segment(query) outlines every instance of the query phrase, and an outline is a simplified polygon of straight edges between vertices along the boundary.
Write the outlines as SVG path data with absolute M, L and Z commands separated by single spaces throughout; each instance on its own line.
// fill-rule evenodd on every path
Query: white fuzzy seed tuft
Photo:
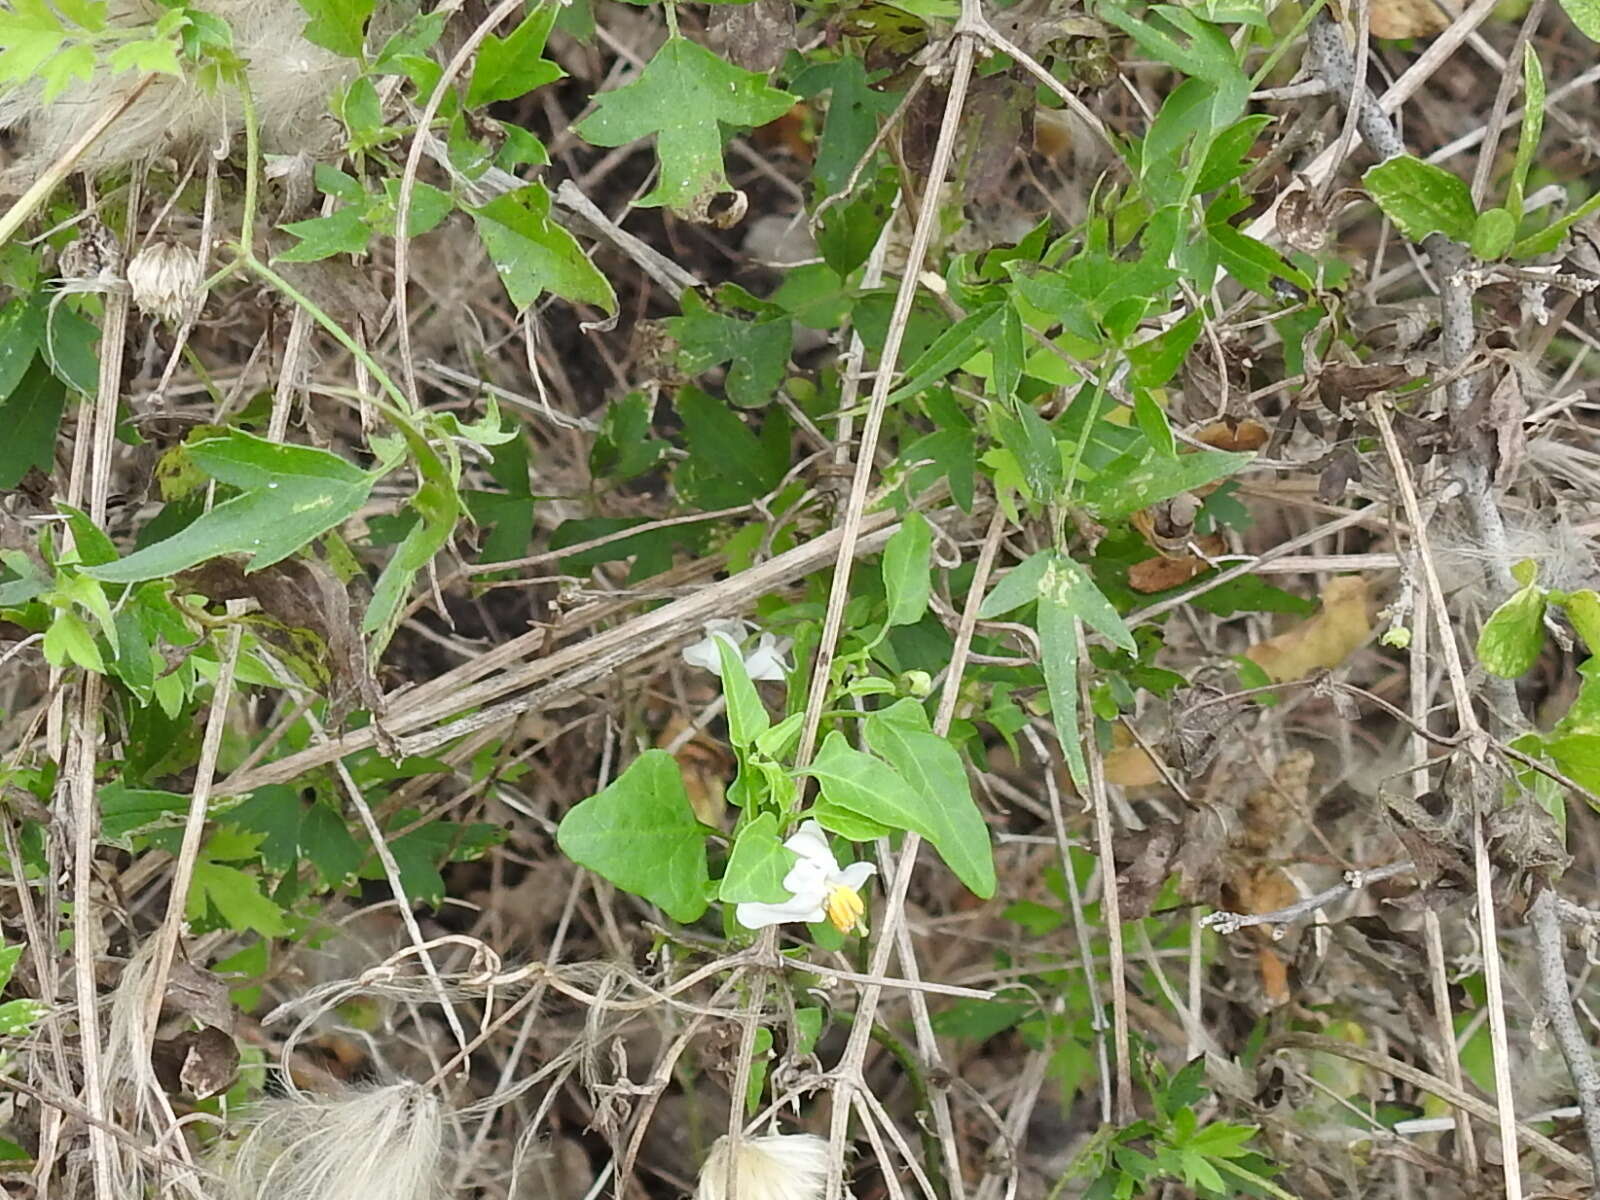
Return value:
M 695 1200 L 817 1200 L 823 1194 L 828 1172 L 828 1141 L 812 1135 L 770 1135 L 743 1139 L 734 1145 L 726 1136 L 715 1142 L 701 1172 Z
M 442 1118 L 438 1099 L 421 1087 L 410 1082 L 325 1096 L 308 1094 L 263 1102 L 251 1108 L 243 1140 L 215 1166 L 225 1182 L 224 1200 L 440 1200 L 445 1194 L 442 1157 Z

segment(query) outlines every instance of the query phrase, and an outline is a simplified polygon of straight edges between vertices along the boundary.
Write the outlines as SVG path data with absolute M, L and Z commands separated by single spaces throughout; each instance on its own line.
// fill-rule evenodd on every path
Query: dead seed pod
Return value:
M 133 301 L 141 311 L 176 324 L 202 296 L 204 274 L 198 255 L 186 245 L 164 241 L 155 241 L 144 247 L 127 265 L 126 277 Z

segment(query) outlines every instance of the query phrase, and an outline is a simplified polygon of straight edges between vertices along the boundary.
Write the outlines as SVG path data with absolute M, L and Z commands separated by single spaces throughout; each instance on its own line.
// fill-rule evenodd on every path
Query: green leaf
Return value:
M 1516 232 L 1516 219 L 1507 208 L 1495 208 L 1482 213 L 1476 218 L 1470 241 L 1470 249 L 1479 258 L 1487 261 L 1501 258 L 1510 247 Z
M 1086 792 L 1088 785 L 1087 767 L 1078 724 L 1078 653 L 1076 624 L 1071 611 L 1051 598 L 1041 598 L 1038 608 L 1037 621 L 1047 693 L 1050 699 L 1052 719 L 1073 781 L 1080 792 Z
M 249 929 L 266 937 L 285 936 L 289 931 L 282 909 L 262 893 L 259 880 L 241 870 L 201 858 L 195 865 L 187 907 L 187 915 L 191 921 L 197 921 L 205 915 L 207 901 L 214 906 L 230 929 L 241 932 Z
M 1504 678 L 1518 678 L 1532 668 L 1543 648 L 1546 599 L 1543 588 L 1531 583 L 1521 588 L 1492 613 L 1481 631 L 1477 646 L 1479 660 L 1488 672 Z
M 1436 232 L 1463 244 L 1470 239 L 1477 216 L 1467 184 L 1451 172 L 1408 155 L 1399 155 L 1369 169 L 1363 179 L 1367 191 L 1406 237 L 1417 242 Z
M 904 382 L 889 394 L 887 403 L 894 404 L 918 394 L 966 362 L 987 346 L 997 330 L 1003 302 L 997 302 L 972 312 L 941 331 L 904 372 Z
M 110 564 L 84 568 L 83 573 L 106 582 L 127 583 L 171 575 L 222 554 L 241 552 L 253 555 L 244 570 L 251 573 L 282 560 L 353 515 L 366 500 L 377 477 L 324 450 L 271 442 L 234 429 L 223 436 L 204 440 L 187 447 L 192 460 L 213 479 L 240 489 L 241 494 L 218 504 L 175 535 Z
M 1153 10 L 1165 19 L 1162 26 L 1136 18 L 1116 5 L 1104 1 L 1097 8 L 1097 13 L 1129 33 L 1144 51 L 1187 75 L 1210 82 L 1218 91 L 1212 127 L 1218 129 L 1236 120 L 1250 91 L 1250 82 L 1238 66 L 1237 55 L 1223 31 L 1200 20 L 1191 13 L 1174 5 L 1165 5 Z M 1173 28 L 1189 36 L 1187 43 L 1180 42 L 1172 33 Z
M 66 390 L 61 381 L 55 377 L 42 357 L 33 357 L 20 379 L 0 403 L 0 421 L 4 422 L 5 436 L 0 438 L 0 490 L 14 489 L 32 467 L 48 473 L 54 466 L 54 450 L 66 399 Z
M 740 750 L 748 750 L 771 725 L 770 716 L 749 676 L 739 649 L 726 638 L 720 636 L 712 638 L 719 654 L 722 670 L 721 678 L 726 700 L 730 742 Z
M 437 867 L 444 862 L 479 858 L 489 846 L 502 839 L 504 831 L 501 827 L 484 823 L 461 824 L 447 821 L 434 821 L 388 843 L 389 849 L 399 869 L 401 887 L 412 902 L 439 905 L 443 900 L 446 887 Z M 385 879 L 383 868 L 374 858 L 363 869 L 362 878 Z M 402 810 L 396 817 L 395 825 L 411 824 L 419 815 L 414 811 Z
M 57 612 L 45 634 L 41 648 L 51 666 L 62 667 L 71 663 L 93 672 L 105 674 L 105 665 L 93 635 L 85 623 L 72 611 Z
M 914 831 L 928 841 L 968 888 L 978 895 L 987 886 L 992 894 L 992 877 L 983 869 L 987 858 L 987 830 L 982 831 L 982 847 L 974 841 L 971 825 L 959 814 L 959 802 L 953 803 L 949 797 L 924 793 L 884 761 L 850 747 L 843 734 L 835 730 L 828 735 L 813 765 L 805 773 L 817 778 L 822 795 L 830 806 L 891 829 Z M 819 823 L 832 827 L 818 815 Z
M 480 45 L 466 99 L 469 108 L 499 101 L 515 99 L 566 76 L 558 65 L 543 57 L 546 42 L 561 5 L 556 3 L 542 3 L 505 39 L 489 34 Z
M 274 262 L 313 262 L 341 253 L 357 255 L 366 253 L 374 231 L 357 206 L 345 206 L 328 215 L 285 224 L 281 229 L 300 239 L 299 243 L 284 253 L 275 256 Z
M 1275 298 L 1273 279 L 1283 279 L 1306 291 L 1311 290 L 1311 281 L 1300 271 L 1287 262 L 1278 251 L 1225 222 L 1208 224 L 1207 232 L 1220 264 L 1235 280 L 1264 296 Z
M 368 852 L 356 841 L 343 817 L 326 802 L 316 801 L 306 810 L 298 831 L 298 844 L 301 851 L 317 870 L 323 881 L 330 886 L 338 886 L 355 877 Z
M 680 301 L 683 316 L 667 319 L 662 323 L 679 344 L 678 365 L 693 376 L 721 363 L 730 363 L 724 384 L 729 400 L 743 408 L 760 408 L 772 402 L 787 372 L 793 338 L 792 319 L 786 311 L 763 304 L 754 320 L 746 320 L 711 309 L 700 295 L 692 289 L 685 291 Z
M 130 788 L 119 782 L 112 781 L 102 786 L 98 793 L 101 815 L 101 840 L 126 850 L 132 850 L 132 837 L 157 829 L 181 826 L 191 803 L 189 796 L 167 791 Z
M 713 509 L 746 503 L 774 489 L 790 465 L 788 423 L 780 409 L 769 409 L 765 415 L 766 425 L 759 439 L 744 419 L 726 404 L 693 387 L 685 387 L 677 395 L 676 408 L 684 427 L 683 439 L 689 456 L 674 471 L 673 484 L 684 501 Z
M 900 529 L 891 537 L 884 550 L 882 569 L 888 604 L 887 624 L 891 626 L 915 624 L 921 620 L 927 609 L 931 588 L 931 527 L 921 513 L 913 510 L 907 512 Z
M 541 184 L 531 184 L 470 210 L 483 245 L 513 302 L 520 311 L 529 308 L 546 290 L 573 302 L 591 303 L 613 315 L 617 310 L 616 297 L 607 279 L 589 262 L 573 235 L 549 218 L 550 196 Z
M 1546 99 L 1546 88 L 1542 65 L 1531 40 L 1524 45 L 1523 75 L 1524 87 L 1524 107 L 1512 177 L 1508 186 L 1507 208 L 1516 223 L 1523 216 L 1526 181 L 1541 137 Z
M 435 228 L 454 210 L 454 200 L 450 193 L 418 180 L 414 186 L 407 213 L 407 236 L 414 238 L 420 237 Z M 385 180 L 385 206 L 382 210 L 383 220 L 382 228 L 392 237 L 395 231 L 395 214 L 398 203 L 400 184 L 398 180 Z
M 33 363 L 44 336 L 44 312 L 33 296 L 15 298 L 0 309 L 0 407 L 4 404 L 16 389 Z
M 798 855 L 784 847 L 777 835 L 777 817 L 768 811 L 761 814 L 740 830 L 735 841 L 732 854 L 718 889 L 718 900 L 729 903 L 751 902 L 778 903 L 788 899 L 790 894 L 783 886 L 782 881 L 798 859 Z
M 869 842 L 896 832 L 896 828 L 871 819 L 821 797 L 807 811 L 806 815 L 817 820 L 823 828 L 852 842 Z
M 590 452 L 589 465 L 593 475 L 620 481 L 633 478 L 656 466 L 669 446 L 665 441 L 650 437 L 652 429 L 653 403 L 643 392 L 632 392 L 608 404 Z
M 1562 607 L 1573 626 L 1585 643 L 1591 655 L 1600 655 L 1600 595 L 1590 588 L 1566 594 L 1561 601 Z
M 1562 772 L 1590 792 L 1600 794 L 1600 737 L 1593 733 L 1572 733 L 1547 740 L 1544 745 L 1544 751 Z
M 424 479 L 409 502 L 419 519 L 411 526 L 379 576 L 361 626 L 363 633 L 372 634 L 371 653 L 374 658 L 382 653 L 399 622 L 401 607 L 416 576 L 453 535 L 462 510 L 462 502 L 441 461 L 425 446 L 427 453 L 417 458 L 417 466 Z
M 1042 502 L 1053 502 L 1060 498 L 1066 482 L 1065 468 L 1053 428 L 1029 405 L 1019 405 L 1011 412 L 997 412 L 994 417 L 996 430 L 1003 447 L 1017 462 L 1021 470 L 1023 483 L 1031 497 Z
M 592 145 L 615 147 L 655 134 L 660 170 L 656 186 L 637 204 L 648 207 L 666 205 L 685 218 L 701 214 L 710 198 L 730 188 L 723 168 L 721 124 L 746 127 L 766 124 L 787 113 L 795 102 L 794 96 L 769 86 L 763 75 L 737 68 L 683 37 L 670 37 L 636 79 L 617 90 L 594 97 L 595 110 L 573 129 Z
M 706 889 L 709 882 L 704 831 L 693 815 L 676 761 L 663 749 L 646 750 L 610 787 L 576 805 L 561 821 L 557 834 L 558 845 L 570 859 L 658 906 L 681 924 L 697 920 L 707 909 Z
M 7 947 L 0 947 L 0 990 L 4 989 L 9 982 L 15 967 L 24 949 L 23 945 L 19 944 Z
M 940 1036 L 983 1041 L 1013 1027 L 1038 1010 L 1038 1005 L 1032 1001 L 986 1000 L 971 999 L 958 1001 L 950 1007 L 939 1012 L 932 1019 L 932 1028 Z
M 939 835 L 925 834 L 954 872 L 973 893 L 984 900 L 993 897 L 997 883 L 988 828 L 972 796 L 969 781 L 959 752 L 948 740 L 933 733 L 922 705 L 908 697 L 866 718 L 866 742 L 893 767 L 928 804 L 927 822 Z
M 489 531 L 480 548 L 479 563 L 492 563 L 520 557 L 526 553 L 532 538 L 535 501 L 530 488 L 528 444 L 526 438 L 518 436 L 496 447 L 488 472 L 491 478 L 504 489 L 503 493 L 484 491 L 463 492 L 463 497 L 474 520 Z
M 177 57 L 178 46 L 175 38 L 153 38 L 137 40 L 125 43 L 113 50 L 105 61 L 109 70 L 113 74 L 124 72 L 157 73 L 180 77 L 184 73 Z
M 1568 230 L 1600 210 L 1600 192 L 1596 192 L 1576 208 L 1544 229 L 1517 242 L 1511 251 L 1510 258 L 1523 259 L 1550 253 L 1558 247 Z
M 1592 41 L 1600 42 L 1600 0 L 1561 0 L 1561 5 L 1575 26 Z
M 301 852 L 299 837 L 303 822 L 303 805 L 295 788 L 281 785 L 269 785 L 258 789 L 228 812 L 226 819 L 229 825 L 245 832 L 260 835 L 258 850 L 262 862 L 270 871 L 285 872 L 298 865 Z
M 1136 388 L 1134 394 L 1134 414 L 1136 422 L 1158 455 L 1170 458 L 1176 457 L 1176 439 L 1165 411 L 1146 388 Z
M 343 57 L 356 58 L 360 56 L 364 45 L 365 26 L 374 9 L 374 0 L 297 0 L 311 19 L 307 22 L 302 35 L 308 41 Z
M 867 70 L 861 57 L 845 56 L 834 61 L 809 64 L 792 78 L 790 86 L 800 95 L 810 100 L 829 90 L 825 122 L 817 144 L 812 176 L 818 185 L 818 198 L 840 192 L 878 131 L 880 118 L 886 118 L 898 105 L 895 93 L 875 91 L 869 84 Z
M 1215 1121 L 1196 1132 L 1187 1143 L 1188 1148 L 1214 1158 L 1234 1158 L 1241 1157 L 1250 1152 L 1247 1144 L 1257 1132 L 1256 1126 L 1240 1125 L 1222 1121 Z
M 28 1034 L 49 1009 L 42 1003 L 32 999 L 19 999 L 0 1004 L 0 1037 L 19 1037 Z
M 65 516 L 73 535 L 73 544 L 78 562 L 87 565 L 98 565 L 115 560 L 117 556 L 115 545 L 105 533 L 91 521 L 86 513 L 67 504 L 58 502 L 56 506 L 58 512 Z
M 985 598 L 979 609 L 979 619 L 995 619 L 1039 598 L 1040 584 L 1051 565 L 1054 554 L 1053 550 L 1043 550 L 1035 553 L 1001 578 Z
M 1100 591 L 1083 565 L 1064 553 L 1056 553 L 1039 583 L 1040 602 L 1056 605 L 1107 637 L 1124 650 L 1134 652 L 1137 647 L 1132 634 L 1116 610 Z
M 1130 380 L 1141 388 L 1156 388 L 1164 386 L 1179 370 L 1202 329 L 1202 312 L 1197 309 L 1168 329 L 1154 337 L 1129 347 L 1126 352 L 1130 367 Z
M 69 388 L 85 395 L 94 395 L 97 389 L 99 372 L 98 347 L 100 332 L 96 324 L 69 308 L 57 308 L 47 319 L 47 332 L 40 346 L 41 352 L 48 361 L 53 375 Z
M 1151 505 L 1235 473 L 1245 467 L 1255 456 L 1249 453 L 1205 451 L 1168 458 L 1153 450 L 1138 459 L 1121 458 L 1099 475 L 1083 484 L 1081 490 L 1082 503 L 1099 519 L 1108 522 L 1118 520 Z

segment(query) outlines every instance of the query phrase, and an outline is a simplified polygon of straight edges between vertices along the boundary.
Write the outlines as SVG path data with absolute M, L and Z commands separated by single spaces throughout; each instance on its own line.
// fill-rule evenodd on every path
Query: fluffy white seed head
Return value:
M 146 246 L 127 265 L 126 276 L 133 300 L 144 313 L 175 323 L 187 312 L 191 304 L 199 298 L 204 280 L 203 270 L 197 254 L 186 245 L 158 240 Z
M 442 1147 L 442 1117 L 438 1099 L 417 1084 L 410 1082 L 325 1096 L 308 1095 L 264 1101 L 253 1107 L 246 1119 L 247 1132 L 235 1146 L 222 1148 L 214 1165 L 225 1184 L 221 1200 L 443 1200 L 445 1193 Z
M 328 112 L 330 95 L 353 76 L 357 65 L 303 39 L 307 15 L 295 0 L 199 0 L 196 6 L 229 23 L 235 51 L 246 61 L 246 72 L 258 115 L 263 150 L 318 151 L 334 139 L 338 127 Z M 92 176 L 122 168 L 147 157 L 190 154 L 234 139 L 243 128 L 242 105 L 236 88 L 207 86 L 191 75 L 184 78 L 157 75 L 79 161 L 79 168 Z M 100 65 L 85 78 L 75 80 L 48 101 L 38 80 L 0 89 L 0 129 L 16 131 L 18 160 L 0 173 L 0 195 L 19 193 L 109 109 L 122 104 L 142 84 L 143 71 L 111 71 Z M 112 30 L 151 26 L 167 11 L 155 0 L 110 0 L 105 17 Z M 382 9 L 403 7 L 387 2 Z
M 770 1135 L 731 1141 L 726 1136 L 715 1142 L 701 1172 L 695 1200 L 817 1200 L 823 1194 L 828 1172 L 828 1141 L 812 1135 Z

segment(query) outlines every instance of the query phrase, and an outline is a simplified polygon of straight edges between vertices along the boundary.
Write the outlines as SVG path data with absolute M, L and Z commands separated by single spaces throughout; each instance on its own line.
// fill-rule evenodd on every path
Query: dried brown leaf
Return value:
M 1374 0 L 1370 7 L 1370 32 L 1373 37 L 1381 39 L 1403 39 L 1428 36 L 1442 31 L 1449 26 L 1451 19 L 1433 0 Z
M 1323 592 L 1321 609 L 1294 628 L 1248 649 L 1245 655 L 1259 665 L 1275 683 L 1302 679 L 1316 670 L 1337 668 L 1352 653 L 1366 642 L 1371 634 L 1370 591 L 1364 576 L 1339 576 L 1329 581 Z
M 1259 421 L 1247 418 L 1242 420 L 1226 419 L 1211 423 L 1200 430 L 1195 436 L 1198 441 L 1215 449 L 1231 452 L 1252 452 L 1260 449 L 1269 441 L 1270 433 Z
M 1525 798 L 1494 811 L 1486 818 L 1484 830 L 1492 863 L 1520 878 L 1535 874 L 1543 883 L 1549 883 L 1561 875 L 1572 862 L 1572 857 L 1566 850 L 1562 832 L 1552 815 L 1541 806 Z
M 1131 852 L 1131 861 L 1118 874 L 1118 895 L 1124 919 L 1135 920 L 1148 915 L 1159 892 L 1171 872 L 1183 839 L 1183 828 L 1178 822 L 1160 821 L 1133 835 L 1119 849 L 1119 859 Z

